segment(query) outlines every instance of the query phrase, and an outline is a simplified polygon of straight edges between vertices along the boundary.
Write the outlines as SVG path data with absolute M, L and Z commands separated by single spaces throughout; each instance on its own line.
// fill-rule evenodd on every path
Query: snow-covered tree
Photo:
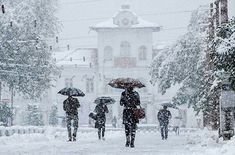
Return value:
M 57 18 L 55 17 L 56 5 L 56 0 L 36 0 L 32 1 L 24 0 L 2 0 L 0 4 L 4 4 L 5 8 L 5 13 L 0 16 L 0 57 L 1 61 L 0 66 L 0 80 L 6 83 L 10 88 L 18 91 L 31 98 L 36 98 L 40 96 L 44 90 L 50 86 L 51 77 L 57 73 L 57 69 L 55 65 L 52 60 L 51 52 L 49 48 L 49 39 L 54 37 L 57 32 Z
M 4 126 L 6 126 L 10 123 L 9 122 L 13 116 L 13 114 L 12 110 L 9 105 L 5 103 L 1 103 L 0 106 L 0 122 L 3 123 Z
M 51 110 L 49 118 L 49 124 L 53 126 L 59 125 L 58 124 L 58 107 L 55 105 L 54 104 L 51 108 Z
M 27 125 L 37 126 L 41 126 L 44 125 L 43 118 L 42 114 L 39 107 L 37 106 L 39 105 L 28 105 L 27 109 L 26 124 Z
M 231 83 L 231 87 L 234 91 L 235 89 L 235 18 L 232 18 L 227 24 L 223 24 L 222 26 L 218 28 L 217 32 L 217 36 L 215 39 L 214 44 L 216 49 L 216 53 L 214 55 L 213 59 L 215 66 L 215 70 L 220 73 L 226 74 L 228 79 Z
M 172 85 L 176 84 L 180 84 L 180 87 L 178 91 L 176 96 L 172 99 L 175 104 L 186 104 L 192 107 L 197 111 L 203 111 L 205 120 L 209 120 L 212 126 L 218 122 L 218 114 L 214 115 L 218 110 L 218 107 L 213 100 L 217 94 L 216 93 L 216 86 L 214 86 L 215 78 L 214 72 L 208 68 L 208 55 L 206 54 L 208 51 L 208 19 L 208 11 L 199 11 L 199 10 L 192 13 L 192 16 L 188 27 L 188 31 L 186 34 L 179 38 L 177 42 L 171 47 L 166 49 L 163 53 L 158 55 L 152 62 L 150 74 L 152 78 L 152 82 L 158 85 L 159 91 L 164 94 Z

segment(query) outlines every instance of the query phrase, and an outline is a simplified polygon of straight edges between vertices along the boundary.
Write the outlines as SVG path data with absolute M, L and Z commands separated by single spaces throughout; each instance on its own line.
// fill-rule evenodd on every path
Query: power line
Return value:
M 94 35 L 92 36 L 85 36 L 71 37 L 61 38 L 57 37 L 58 39 L 58 41 L 62 41 L 75 40 L 87 38 L 94 38 L 94 39 L 98 37 Z M 15 42 L 24 43 L 31 42 L 46 41 L 52 41 L 57 39 L 47 38 L 49 39 L 38 39 L 32 40 L 34 39 L 26 40 L 19 40 Z M 187 29 L 187 28 L 186 26 L 182 26 L 180 27 L 176 27 L 164 28 L 160 30 L 162 31 L 169 31 L 183 29 Z M 10 42 L 14 40 L 9 40 L 6 42 Z
M 65 2 L 59 3 L 65 5 L 71 5 L 78 4 L 87 3 L 96 2 L 105 1 L 103 0 L 84 0 L 84 1 L 70 2 Z
M 87 38 L 96 38 L 98 36 L 79 36 L 77 37 L 73 37 L 61 38 L 58 40 L 73 40 Z
M 160 15 L 158 16 L 163 15 L 178 14 L 187 13 L 191 13 L 195 11 L 202 11 L 211 10 L 209 9 L 201 9 L 199 10 L 189 10 L 173 11 L 166 12 L 152 13 L 147 13 L 139 14 L 139 16 L 145 16 Z M 98 17 L 96 18 L 82 18 L 78 19 L 66 20 L 59 20 L 59 22 L 76 22 L 81 21 L 94 20 L 109 19 L 112 17 Z
M 79 36 L 77 37 L 71 37 L 63 38 L 59 38 L 59 40 L 74 40 L 86 38 L 97 38 L 97 36 Z M 166 31 L 177 30 L 182 29 L 186 29 L 189 27 L 183 26 L 179 26 L 181 27 L 176 27 L 164 28 L 160 30 L 162 31 Z
M 10 74 L 15 76 L 24 77 L 31 77 L 43 79 L 47 77 L 46 76 L 38 76 L 24 75 L 20 75 L 19 73 L 12 71 L 4 70 L 0 70 L 0 74 L 5 74 L 9 75 Z M 50 79 L 55 79 L 55 77 L 48 77 Z
M 49 68 L 52 66 L 45 66 L 47 65 L 43 66 L 35 66 L 24 64 L 15 64 L 7 63 L 9 64 L 3 63 L 1 61 L 0 66 L 3 67 L 17 67 L 15 66 L 30 68 Z M 4 59 L 0 59 L 1 60 L 2 60 Z

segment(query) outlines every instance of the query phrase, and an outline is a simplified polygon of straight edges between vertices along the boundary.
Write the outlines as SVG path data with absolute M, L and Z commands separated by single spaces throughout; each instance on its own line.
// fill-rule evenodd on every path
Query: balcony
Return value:
M 137 61 L 135 57 L 114 57 L 114 67 L 125 68 L 129 68 L 136 67 L 136 63 Z

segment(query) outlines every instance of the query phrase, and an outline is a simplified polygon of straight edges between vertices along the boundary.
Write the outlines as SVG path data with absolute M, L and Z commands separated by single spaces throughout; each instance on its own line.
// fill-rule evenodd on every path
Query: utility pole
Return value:
M 214 59 L 215 51 L 215 47 L 212 43 L 215 38 L 216 34 L 217 35 L 215 30 L 222 24 L 224 24 L 228 22 L 228 1 L 226 0 L 215 0 L 214 3 L 210 4 L 209 24 L 208 41 L 206 57 L 207 61 L 207 70 L 209 74 L 209 76 L 214 69 L 214 65 L 212 60 Z M 207 116 L 205 113 L 204 120 L 204 126 L 207 125 L 211 126 L 213 130 L 215 130 L 219 128 L 219 113 L 220 115 L 219 106 L 219 102 L 220 92 L 219 88 L 215 88 L 209 99 L 208 103 Z M 209 78 L 209 83 L 213 81 L 215 79 L 214 78 L 210 79 Z
M 220 8 L 221 14 L 221 24 L 228 23 L 228 0 L 220 0 L 221 4 L 221 10 Z
M 220 4 L 219 0 L 217 0 L 214 2 L 215 6 L 215 17 L 216 27 L 217 29 L 220 25 L 220 17 L 219 12 L 220 14 L 219 8 Z
M 0 103 L 2 100 L 2 82 L 0 80 Z

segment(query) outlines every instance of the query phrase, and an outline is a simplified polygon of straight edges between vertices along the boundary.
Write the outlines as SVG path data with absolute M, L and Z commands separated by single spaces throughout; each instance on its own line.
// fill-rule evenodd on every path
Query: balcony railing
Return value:
M 137 61 L 135 57 L 115 57 L 114 60 L 114 67 L 127 68 L 136 67 L 136 63 Z

